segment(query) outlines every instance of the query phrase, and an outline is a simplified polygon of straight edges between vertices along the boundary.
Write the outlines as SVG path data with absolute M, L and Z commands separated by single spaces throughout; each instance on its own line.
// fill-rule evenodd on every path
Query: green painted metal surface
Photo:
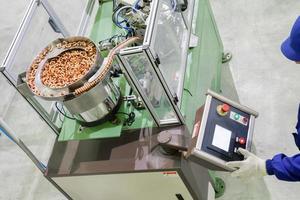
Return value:
M 108 1 L 108 2 L 102 2 L 97 12 L 92 30 L 90 36 L 90 37 L 93 41 L 98 42 L 102 40 L 104 40 L 111 37 L 116 34 L 124 32 L 121 29 L 114 25 L 114 23 L 112 21 L 113 5 L 112 1 Z
M 197 108 L 201 107 L 205 102 L 206 97 L 205 94 L 207 89 L 211 89 L 219 93 L 221 86 L 221 73 L 223 46 L 216 24 L 209 1 L 210 0 L 199 0 L 196 4 L 198 7 L 198 12 L 195 21 L 196 22 L 193 34 L 199 38 L 198 42 L 198 46 L 189 51 L 188 64 L 185 76 L 184 88 L 181 106 L 181 110 L 185 117 L 187 126 L 191 132 L 192 132 Z M 209 171 L 209 172 L 215 192 L 215 197 L 218 198 L 224 194 L 226 185 L 223 180 L 215 176 L 213 171 Z
M 117 114 L 116 117 L 118 122 L 120 123 L 114 124 L 111 122 L 107 122 L 98 126 L 93 127 L 89 128 L 80 129 L 80 125 L 75 120 L 65 119 L 59 136 L 58 141 L 79 140 L 84 140 L 102 138 L 108 138 L 119 137 L 123 130 L 135 129 L 139 129 L 143 127 L 153 127 L 153 122 L 151 117 L 147 110 L 138 110 L 134 109 L 132 105 L 129 105 L 125 102 L 123 102 L 119 111 L 120 112 L 127 113 L 134 112 L 136 116 L 135 121 L 131 126 L 123 126 L 123 122 L 124 122 L 127 116 L 123 114 Z M 108 1 L 102 3 L 99 8 L 96 15 L 93 27 L 91 32 L 90 37 L 93 41 L 97 43 L 102 40 L 109 38 L 114 35 L 119 34 L 124 32 L 122 30 L 113 24 L 112 19 L 113 4 L 112 1 Z M 124 78 L 119 79 L 114 79 L 115 83 L 119 86 L 121 91 L 124 95 L 129 94 L 130 87 Z
M 218 198 L 224 195 L 226 189 L 226 185 L 224 181 L 224 180 L 219 177 L 215 176 L 215 172 L 209 170 L 209 175 L 211 179 L 211 182 L 215 192 L 215 198 Z

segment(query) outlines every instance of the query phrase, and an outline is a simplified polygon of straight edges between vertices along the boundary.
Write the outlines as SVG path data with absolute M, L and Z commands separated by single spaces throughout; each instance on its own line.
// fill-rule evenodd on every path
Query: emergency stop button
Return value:
M 228 112 L 230 110 L 230 106 L 227 104 L 223 104 L 222 107 L 222 111 L 224 112 Z
M 246 139 L 244 137 L 240 137 L 238 141 L 240 143 L 238 144 L 244 145 L 246 143 Z
M 226 116 L 227 114 L 230 110 L 230 106 L 229 105 L 224 103 L 224 104 L 218 106 L 217 109 L 217 113 L 221 116 Z

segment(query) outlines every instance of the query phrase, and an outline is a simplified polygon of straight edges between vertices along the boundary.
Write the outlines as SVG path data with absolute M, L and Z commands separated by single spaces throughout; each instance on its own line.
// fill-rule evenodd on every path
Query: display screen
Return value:
M 216 125 L 215 128 L 212 144 L 214 146 L 218 147 L 218 148 L 223 150 L 227 152 L 229 151 L 230 141 L 232 133 L 231 131 L 222 127 L 218 125 Z

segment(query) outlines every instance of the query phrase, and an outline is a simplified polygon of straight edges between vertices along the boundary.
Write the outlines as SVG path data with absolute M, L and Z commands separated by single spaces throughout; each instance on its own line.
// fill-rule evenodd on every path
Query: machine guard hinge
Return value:
M 157 66 L 158 67 L 161 63 L 160 59 L 158 55 L 156 55 L 154 59 L 154 61 Z
M 179 101 L 177 94 L 175 93 L 173 96 L 173 100 L 175 104 L 176 106 Z
M 17 81 L 17 85 L 16 87 L 19 92 L 24 96 L 27 98 L 29 97 L 29 98 L 34 96 L 30 89 L 25 81 L 26 73 L 27 72 L 24 72 L 20 74 L 19 73 Z
M 52 28 L 54 32 L 58 33 L 62 33 L 60 29 L 55 22 L 51 17 L 49 17 L 48 22 L 51 27 Z
M 5 71 L 5 67 L 4 66 L 0 66 L 0 72 L 4 72 Z

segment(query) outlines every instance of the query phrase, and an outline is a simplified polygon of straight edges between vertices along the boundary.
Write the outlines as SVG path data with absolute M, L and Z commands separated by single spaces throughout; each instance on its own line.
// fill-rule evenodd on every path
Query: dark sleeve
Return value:
M 282 154 L 278 154 L 273 157 L 273 158 L 266 161 L 266 165 L 267 173 L 270 175 L 275 175 L 279 180 L 290 181 L 300 181 L 300 154 L 295 155 L 291 157 L 287 157 L 286 155 Z

